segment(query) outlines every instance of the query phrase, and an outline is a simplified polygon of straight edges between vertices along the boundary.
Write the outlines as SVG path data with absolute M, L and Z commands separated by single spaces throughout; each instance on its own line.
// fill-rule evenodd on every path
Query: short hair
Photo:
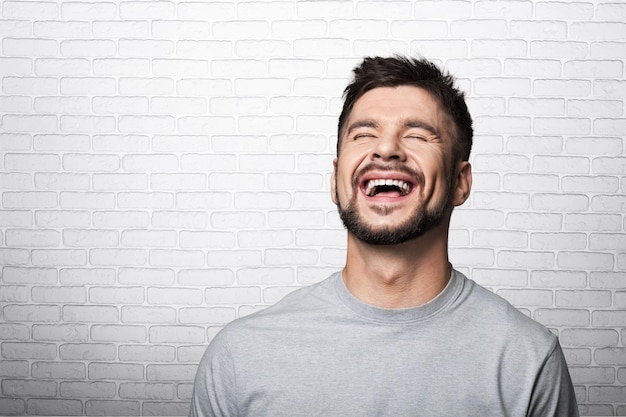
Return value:
M 464 93 L 455 86 L 455 80 L 453 76 L 437 67 L 434 63 L 424 58 L 395 57 L 366 57 L 360 65 L 354 68 L 354 80 L 345 88 L 343 96 L 344 102 L 338 125 L 337 150 L 337 156 L 341 145 L 341 139 L 347 119 L 356 101 L 367 92 L 377 87 L 393 87 L 407 85 L 422 88 L 433 96 L 440 104 L 445 112 L 453 121 L 455 128 L 454 160 L 468 160 L 470 155 L 473 137 L 472 119 L 464 99 Z

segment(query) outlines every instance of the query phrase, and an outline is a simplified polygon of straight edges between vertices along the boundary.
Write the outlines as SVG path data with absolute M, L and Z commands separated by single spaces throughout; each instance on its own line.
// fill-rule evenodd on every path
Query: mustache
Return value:
M 399 163 L 386 164 L 370 163 L 356 171 L 353 177 L 352 184 L 353 188 L 357 188 L 361 182 L 361 178 L 366 174 L 373 171 L 384 172 L 388 172 L 392 171 L 396 172 L 400 172 L 409 176 L 414 179 L 416 184 L 423 188 L 425 180 L 423 172 L 421 170 L 417 170 L 410 168 L 403 164 Z

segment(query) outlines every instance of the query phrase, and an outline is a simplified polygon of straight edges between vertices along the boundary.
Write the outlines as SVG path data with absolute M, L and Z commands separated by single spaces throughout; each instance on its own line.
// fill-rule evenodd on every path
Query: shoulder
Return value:
M 335 282 L 339 273 L 334 273 L 323 281 L 297 289 L 283 297 L 280 301 L 264 309 L 237 319 L 227 324 L 221 333 L 226 333 L 229 338 L 241 335 L 252 335 L 257 331 L 282 331 L 296 326 L 303 321 L 323 312 L 336 307 L 338 303 L 335 290 Z
M 521 349 L 528 351 L 535 351 L 538 356 L 548 356 L 554 349 L 557 342 L 557 337 L 543 325 L 524 314 L 505 299 L 463 276 L 465 283 L 463 308 L 465 309 L 464 314 L 469 315 L 473 324 L 481 331 L 489 334 L 491 338 L 500 338 L 504 343 L 509 342 Z

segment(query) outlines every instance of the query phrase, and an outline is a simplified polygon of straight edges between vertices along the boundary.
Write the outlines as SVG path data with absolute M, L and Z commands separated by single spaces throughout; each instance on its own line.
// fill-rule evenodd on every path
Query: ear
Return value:
M 453 198 L 453 202 L 454 206 L 458 206 L 463 204 L 468 198 L 470 194 L 472 183 L 472 173 L 471 164 L 467 161 L 462 161 L 457 164 L 456 173 L 454 184 Z
M 330 182 L 331 192 L 331 198 L 334 204 L 337 204 L 336 191 L 336 180 L 337 162 L 337 158 L 334 158 L 333 163 L 333 170 L 331 176 Z

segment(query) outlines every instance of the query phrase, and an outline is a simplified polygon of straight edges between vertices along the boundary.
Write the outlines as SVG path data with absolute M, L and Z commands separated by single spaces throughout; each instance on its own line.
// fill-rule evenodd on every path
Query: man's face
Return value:
M 454 177 L 452 124 L 435 99 L 425 90 L 411 86 L 374 88 L 357 100 L 345 124 L 338 156 L 335 160 L 331 184 L 333 201 L 337 204 L 341 218 L 348 231 L 360 240 L 373 244 L 397 244 L 413 239 L 441 224 L 445 217 L 450 215 L 454 197 L 453 193 Z

